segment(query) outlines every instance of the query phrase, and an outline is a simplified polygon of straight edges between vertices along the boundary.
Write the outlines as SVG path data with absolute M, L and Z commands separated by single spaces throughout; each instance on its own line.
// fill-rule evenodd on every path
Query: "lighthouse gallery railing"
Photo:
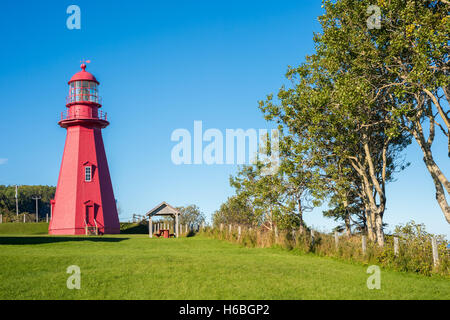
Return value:
M 90 114 L 83 113 L 79 112 L 70 112 L 66 111 L 61 112 L 61 121 L 65 120 L 84 119 L 98 119 L 107 121 L 107 112 L 103 112 L 102 110 L 99 110 L 97 116 Z

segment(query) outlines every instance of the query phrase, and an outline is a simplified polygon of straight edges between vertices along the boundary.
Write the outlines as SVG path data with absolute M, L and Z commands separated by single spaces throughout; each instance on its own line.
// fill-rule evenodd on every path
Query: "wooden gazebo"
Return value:
M 146 212 L 146 216 L 148 216 L 149 222 L 149 238 L 153 237 L 153 230 L 152 217 L 157 216 L 172 216 L 174 219 L 174 231 L 175 237 L 178 237 L 179 233 L 179 217 L 181 213 L 181 212 L 175 208 L 164 201 L 151 210 L 147 213 Z

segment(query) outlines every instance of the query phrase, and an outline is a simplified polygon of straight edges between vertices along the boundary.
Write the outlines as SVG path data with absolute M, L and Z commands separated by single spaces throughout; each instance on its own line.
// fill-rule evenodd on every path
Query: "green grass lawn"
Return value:
M 0 299 L 450 299 L 450 281 L 441 277 L 427 277 L 413 274 L 381 270 L 381 290 L 369 290 L 366 285 L 368 275 L 364 266 L 311 255 L 304 255 L 279 249 L 249 249 L 233 244 L 200 236 L 175 239 L 150 239 L 145 235 L 130 234 L 98 237 L 30 236 L 0 234 Z M 71 265 L 78 265 L 81 269 L 81 290 L 69 290 L 66 286 L 67 275 L 66 268 Z

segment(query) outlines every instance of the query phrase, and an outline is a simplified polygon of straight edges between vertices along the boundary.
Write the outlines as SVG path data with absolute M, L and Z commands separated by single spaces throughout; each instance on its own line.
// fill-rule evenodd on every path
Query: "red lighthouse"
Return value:
M 87 65 L 81 64 L 82 71 L 75 74 L 69 81 L 69 93 L 66 103 L 67 110 L 61 116 L 60 126 L 67 129 L 67 134 L 64 151 L 55 197 L 51 204 L 52 210 L 52 215 L 49 227 L 49 234 L 71 234 L 115 234 L 120 232 L 119 220 L 103 142 L 101 130 L 109 125 L 106 114 L 99 110 L 102 107 L 97 88 L 99 83 L 93 75 L 85 70 Z

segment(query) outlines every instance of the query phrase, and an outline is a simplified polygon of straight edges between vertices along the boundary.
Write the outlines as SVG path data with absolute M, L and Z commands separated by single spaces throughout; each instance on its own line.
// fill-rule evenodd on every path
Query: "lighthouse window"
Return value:
M 86 166 L 85 169 L 85 181 L 88 182 L 92 181 L 92 170 L 91 166 Z
M 70 84 L 69 97 L 68 101 L 72 102 L 83 101 L 89 101 L 98 103 L 99 99 L 98 97 L 97 84 L 92 81 L 88 81 L 82 80 L 84 81 L 75 81 Z

